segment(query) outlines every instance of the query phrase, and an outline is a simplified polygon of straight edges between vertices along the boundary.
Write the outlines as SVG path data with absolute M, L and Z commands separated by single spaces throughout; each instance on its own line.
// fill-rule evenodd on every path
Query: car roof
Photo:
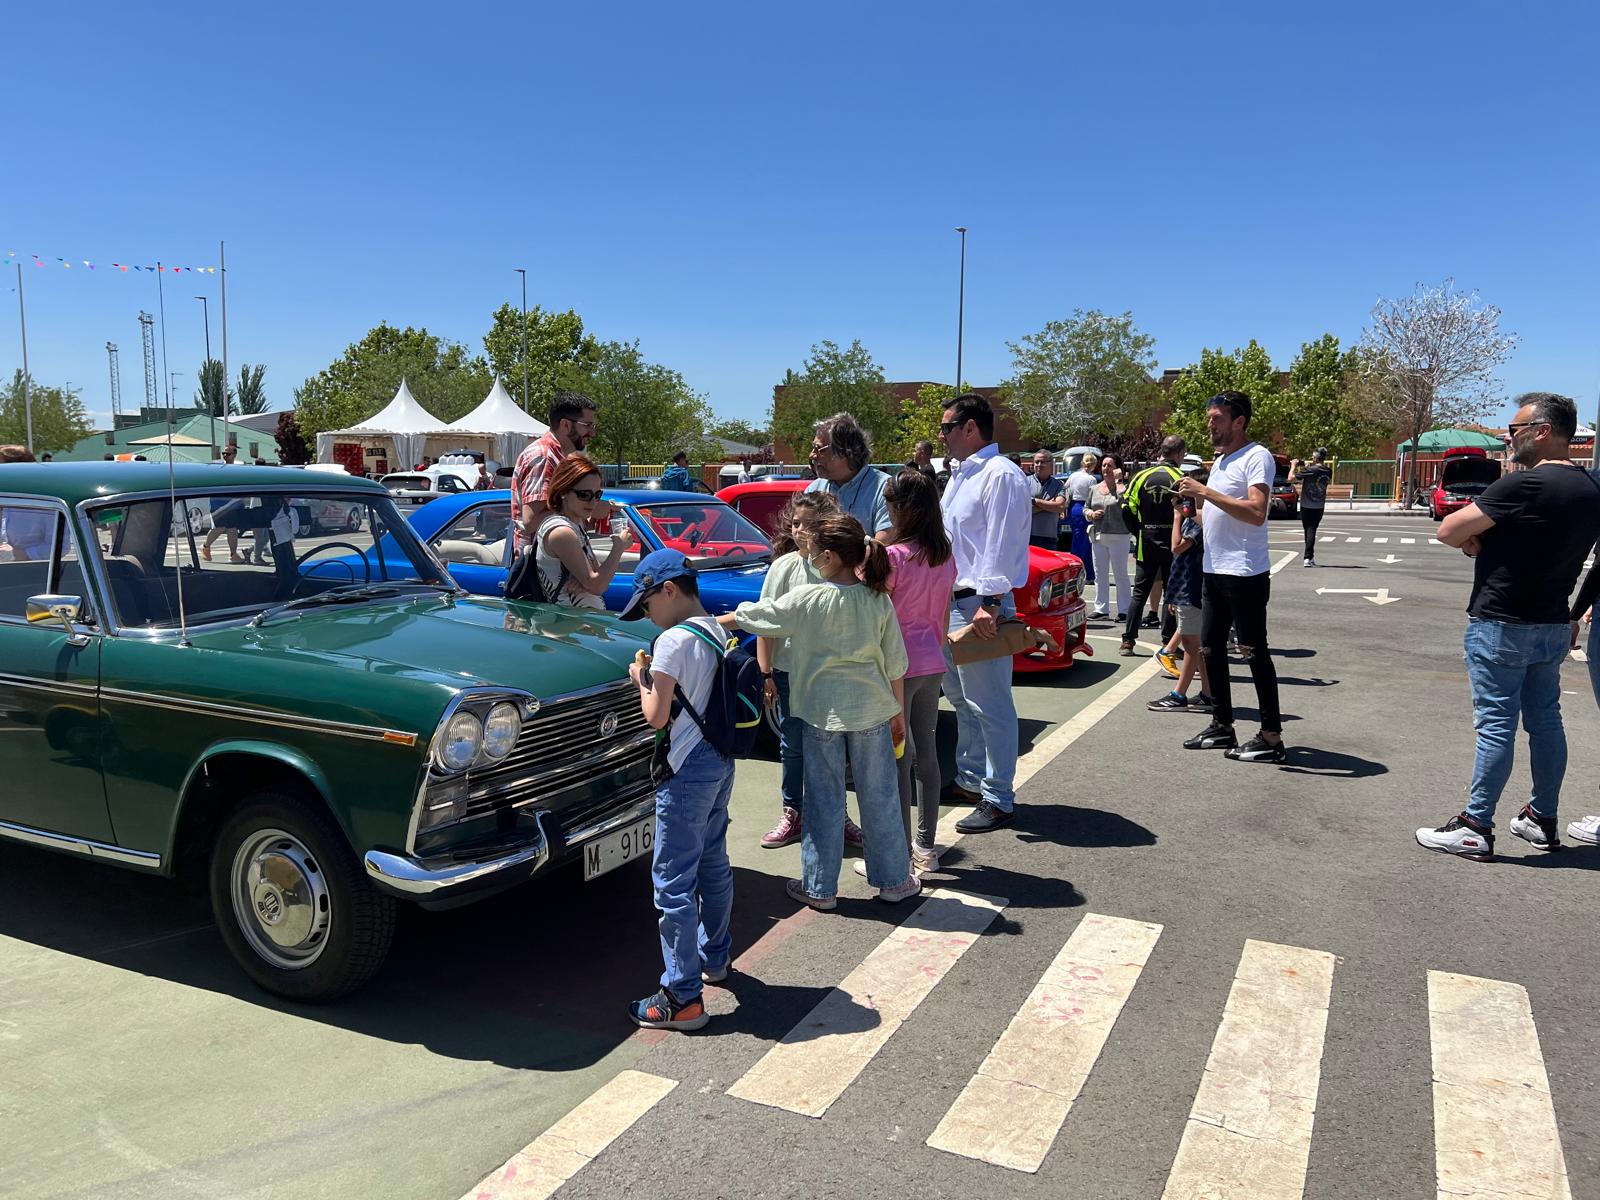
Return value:
M 722 498 L 729 496 L 738 497 L 766 492 L 795 491 L 804 490 L 812 481 L 799 478 L 766 478 L 737 483 L 718 489 L 715 496 Z
M 162 491 L 169 486 L 169 465 L 163 462 L 105 462 L 17 463 L 0 465 L 0 493 L 59 498 L 70 505 L 124 494 Z M 350 476 L 344 479 L 309 476 L 292 468 L 175 463 L 170 468 L 171 485 L 180 490 L 248 487 L 317 489 L 336 488 L 387 494 L 377 482 Z

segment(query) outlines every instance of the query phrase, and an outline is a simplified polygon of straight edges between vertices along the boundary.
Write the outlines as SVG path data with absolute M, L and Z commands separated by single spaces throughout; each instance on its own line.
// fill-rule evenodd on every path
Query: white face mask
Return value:
M 807 560 L 810 566 L 819 574 L 825 574 L 826 551 L 823 556 L 818 558 L 812 558 L 808 556 Z

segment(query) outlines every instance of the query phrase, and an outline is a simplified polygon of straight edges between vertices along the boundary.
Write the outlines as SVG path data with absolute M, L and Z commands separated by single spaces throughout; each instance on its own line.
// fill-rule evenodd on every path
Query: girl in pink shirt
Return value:
M 919 874 L 940 869 L 933 835 L 938 820 L 941 783 L 936 734 L 941 683 L 946 668 L 945 649 L 956 568 L 934 481 L 919 471 L 908 469 L 896 476 L 885 493 L 893 524 L 888 549 L 892 570 L 889 587 L 905 645 L 909 665 L 904 679 L 905 749 L 899 761 L 899 788 L 914 872 Z M 913 807 L 917 814 L 915 837 L 910 826 Z

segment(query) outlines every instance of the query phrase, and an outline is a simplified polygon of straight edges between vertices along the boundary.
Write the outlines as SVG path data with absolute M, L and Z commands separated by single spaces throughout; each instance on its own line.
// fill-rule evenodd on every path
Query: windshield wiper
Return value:
M 453 593 L 457 590 L 454 585 L 421 581 L 390 581 L 355 585 L 347 585 L 324 592 L 291 600 L 264 610 L 252 620 L 252 625 L 262 625 L 269 618 L 285 612 L 322 606 L 330 606 L 401 595 L 402 589 L 446 590 Z

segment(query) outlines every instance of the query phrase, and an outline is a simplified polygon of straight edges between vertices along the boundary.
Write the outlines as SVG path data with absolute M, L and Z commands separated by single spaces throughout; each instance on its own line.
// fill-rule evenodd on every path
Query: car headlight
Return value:
M 502 701 L 492 707 L 483 722 L 482 731 L 482 753 L 492 761 L 502 760 L 513 751 L 519 739 L 522 725 L 521 717 L 516 705 Z
M 1053 581 L 1047 577 L 1040 585 L 1037 600 L 1038 606 L 1042 609 L 1049 608 L 1053 587 Z
M 437 755 L 439 765 L 449 771 L 462 771 L 471 766 L 483 744 L 484 726 L 477 716 L 470 712 L 462 711 L 453 715 L 444 728 L 439 744 Z

